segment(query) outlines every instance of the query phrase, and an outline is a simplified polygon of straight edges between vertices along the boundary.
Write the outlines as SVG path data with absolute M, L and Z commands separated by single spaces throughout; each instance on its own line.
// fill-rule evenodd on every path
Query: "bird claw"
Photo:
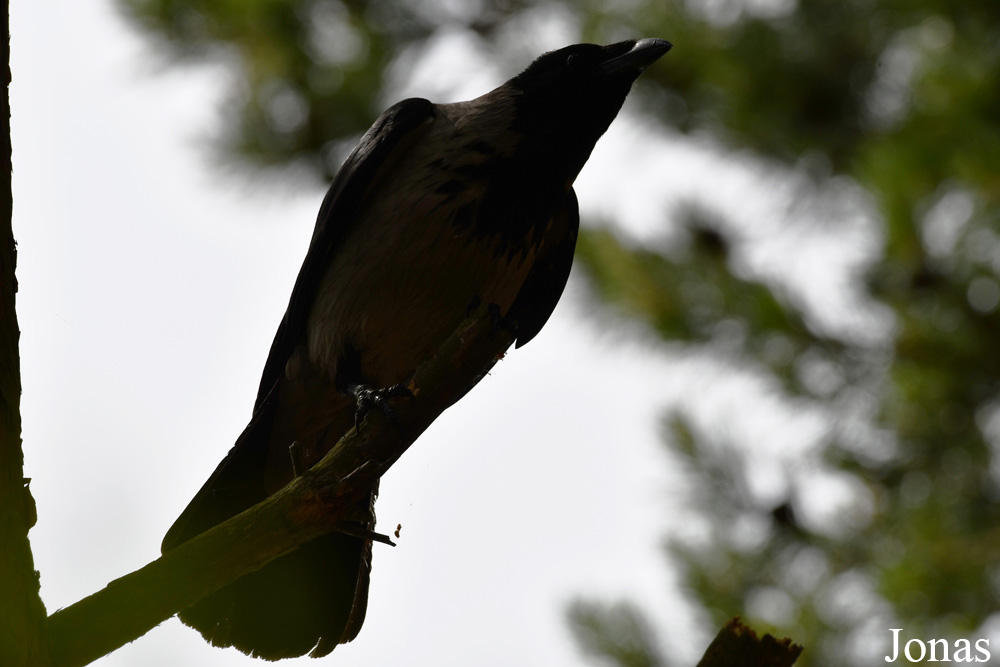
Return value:
M 374 388 L 364 384 L 355 386 L 350 390 L 357 400 L 355 416 L 355 428 L 359 429 L 360 424 L 370 411 L 377 407 L 386 417 L 394 427 L 399 427 L 397 415 L 389 403 L 389 399 L 402 397 L 413 399 L 414 395 L 406 385 L 398 384 L 384 388 Z

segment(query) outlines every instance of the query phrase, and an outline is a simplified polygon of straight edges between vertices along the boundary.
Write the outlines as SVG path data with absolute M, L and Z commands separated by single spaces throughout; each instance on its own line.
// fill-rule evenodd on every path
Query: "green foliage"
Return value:
M 598 229 L 582 240 L 580 257 L 598 294 L 626 315 L 645 321 L 667 340 L 711 341 L 719 324 L 735 318 L 746 332 L 743 356 L 783 381 L 789 400 L 807 400 L 831 414 L 831 435 L 823 454 L 828 474 L 846 475 L 857 502 L 869 502 L 874 511 L 840 528 L 795 520 L 806 490 L 793 484 L 780 503 L 733 491 L 746 488 L 746 445 L 692 432 L 683 414 L 673 416 L 674 443 L 685 456 L 696 495 L 690 501 L 711 527 L 711 538 L 693 545 L 675 541 L 670 550 L 684 566 L 694 596 L 711 610 L 718 625 L 737 612 L 760 627 L 791 635 L 808 647 L 799 665 L 834 665 L 877 659 L 865 625 L 875 619 L 885 642 L 891 620 L 915 637 L 972 636 L 997 608 L 996 568 L 1000 560 L 1000 499 L 995 446 L 987 441 L 986 428 L 1000 416 L 1000 288 L 1000 186 L 1000 7 L 995 3 L 882 3 L 875 13 L 868 2 L 818 2 L 789 5 L 781 15 L 753 16 L 749 5 L 720 3 L 716 15 L 699 15 L 694 4 L 665 31 L 684 50 L 690 43 L 697 54 L 650 72 L 666 86 L 660 117 L 682 131 L 705 131 L 727 144 L 794 164 L 819 153 L 833 175 L 849 175 L 873 196 L 885 228 L 885 252 L 869 269 L 864 287 L 895 314 L 894 337 L 874 346 L 815 332 L 765 286 L 736 278 L 722 256 L 697 251 L 673 254 L 616 244 L 608 231 Z M 816 356 L 846 381 L 831 395 L 818 394 L 796 380 L 795 369 Z M 839 427 L 857 416 L 856 404 L 876 404 L 865 433 Z M 776 335 L 791 344 L 791 358 L 769 358 L 764 342 Z M 748 523 L 757 527 L 758 539 L 748 548 L 739 530 Z M 795 580 L 804 563 L 812 563 L 808 583 Z M 889 446 L 875 444 L 871 433 L 888 433 Z
M 444 22 L 462 20 L 427 2 L 390 1 L 370 4 L 359 0 L 118 0 L 127 18 L 152 37 L 165 55 L 183 62 L 218 60 L 228 63 L 236 79 L 225 104 L 218 145 L 224 158 L 236 156 L 243 165 L 273 167 L 296 163 L 326 182 L 331 179 L 350 148 L 383 109 L 380 99 L 386 83 L 386 69 L 394 60 L 427 41 Z M 490 2 L 465 21 L 471 28 L 488 35 L 502 19 L 519 7 L 517 0 Z
M 577 601 L 568 610 L 574 635 L 585 653 L 595 658 L 600 658 L 625 667 L 666 667 L 672 664 L 661 656 L 656 646 L 654 632 L 637 609 L 625 602 L 607 608 L 602 604 Z
M 647 248 L 608 229 L 591 229 L 581 236 L 578 255 L 595 296 L 620 316 L 639 320 L 665 340 L 702 348 L 735 326 L 740 332 L 740 362 L 781 383 L 787 403 L 827 414 L 829 430 L 821 452 L 797 469 L 788 464 L 783 498 L 752 493 L 747 472 L 762 455 L 746 443 L 703 431 L 682 411 L 669 414 L 666 440 L 685 461 L 692 488 L 691 509 L 709 529 L 702 541 L 671 541 L 670 550 L 692 593 L 718 626 L 737 613 L 759 629 L 792 636 L 806 647 L 799 665 L 873 664 L 871 638 L 899 626 L 915 637 L 972 636 L 997 608 L 1000 553 L 1000 307 L 1000 4 L 993 0 L 810 0 L 583 3 L 482 1 L 465 10 L 424 2 L 363 3 L 356 0 L 120 0 L 124 10 L 172 56 L 180 59 L 227 58 L 238 76 L 228 101 L 222 148 L 255 165 L 305 164 L 322 180 L 331 178 L 347 146 L 380 112 L 386 65 L 412 56 L 442 29 L 472 31 L 499 50 L 516 46 L 497 38 L 503 27 L 542 5 L 577 14 L 583 38 L 601 42 L 627 35 L 667 37 L 677 46 L 666 61 L 643 75 L 641 108 L 670 131 L 711 138 L 715 144 L 807 172 L 808 180 L 850 179 L 869 195 L 882 230 L 882 249 L 855 286 L 893 313 L 892 330 L 859 341 L 818 328 L 767 281 L 731 270 L 739 245 L 706 202 L 693 202 L 680 216 L 686 242 Z M 649 625 L 635 606 L 579 603 L 570 610 L 571 627 L 586 653 L 618 665 L 664 665 Z M 810 519 L 807 468 L 850 491 L 833 518 Z M 839 379 L 823 389 L 806 378 L 813 366 Z

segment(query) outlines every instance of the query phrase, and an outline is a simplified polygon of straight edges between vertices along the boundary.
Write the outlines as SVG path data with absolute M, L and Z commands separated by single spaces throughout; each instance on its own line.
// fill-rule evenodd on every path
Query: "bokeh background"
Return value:
M 359 638 L 327 659 L 348 665 L 693 664 L 717 628 L 732 616 L 807 645 L 801 666 L 882 664 L 893 627 L 909 638 L 990 639 L 996 663 L 1000 650 L 1000 9 L 995 0 L 687 0 L 548 1 L 164 0 L 52 0 L 11 6 L 15 236 L 18 240 L 25 465 L 40 518 L 30 538 L 50 614 L 156 557 L 162 534 L 228 449 L 249 417 L 261 368 L 305 250 L 325 186 L 357 138 L 385 106 L 409 95 L 450 102 L 482 94 L 518 71 L 539 53 L 571 43 L 652 36 L 670 39 L 676 48 L 647 71 L 577 182 L 585 229 L 567 295 L 539 339 L 509 355 L 475 391 L 440 418 L 386 476 L 377 508 L 384 531 L 403 525 L 398 548 L 376 548 L 368 619 Z M 252 658 L 209 646 L 174 618 L 96 665 L 248 665 Z

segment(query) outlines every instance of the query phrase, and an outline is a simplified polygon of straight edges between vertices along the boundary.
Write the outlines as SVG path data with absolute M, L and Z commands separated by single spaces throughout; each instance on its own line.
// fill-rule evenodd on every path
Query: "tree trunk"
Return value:
M 5 91 L 2 99 L 3 145 L 0 149 L 4 181 L 0 198 L 0 308 L 0 664 L 12 666 L 42 666 L 48 663 L 45 638 L 46 616 L 39 594 L 39 580 L 35 571 L 27 533 L 35 522 L 35 506 L 24 477 L 19 404 L 21 391 L 18 346 L 19 332 L 15 309 L 16 280 L 15 276 L 16 250 L 12 229 L 11 155 L 9 89 L 11 77 L 9 63 L 9 5 L 3 2 Z

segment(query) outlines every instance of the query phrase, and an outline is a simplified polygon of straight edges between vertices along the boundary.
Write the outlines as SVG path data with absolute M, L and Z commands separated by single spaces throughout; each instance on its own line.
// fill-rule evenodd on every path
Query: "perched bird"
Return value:
M 579 44 L 544 54 L 502 86 L 474 100 L 444 105 L 412 98 L 392 106 L 373 125 L 341 167 L 321 207 L 308 251 L 267 358 L 251 421 L 223 461 L 167 533 L 162 545 L 164 553 L 269 496 L 316 462 L 355 424 L 356 409 L 379 402 L 437 350 L 476 303 L 495 304 L 504 320 L 513 323 L 517 347 L 529 342 L 545 324 L 563 291 L 571 267 L 580 217 L 572 184 L 599 139 L 616 116 L 637 76 L 671 47 L 664 39 L 642 39 L 607 45 Z M 181 619 L 217 646 L 232 646 L 263 659 L 325 654 L 358 636 L 367 608 L 376 488 L 343 530 L 320 537 L 211 595 L 179 614 Z

